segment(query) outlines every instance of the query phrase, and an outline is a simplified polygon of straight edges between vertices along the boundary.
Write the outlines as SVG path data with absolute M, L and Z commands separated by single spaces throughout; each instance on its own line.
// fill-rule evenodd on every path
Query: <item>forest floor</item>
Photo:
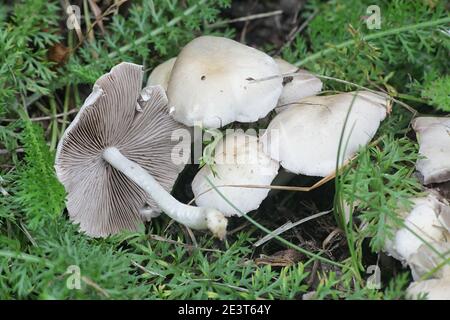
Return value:
M 440 1 L 380 1 L 382 29 L 369 29 L 364 20 L 370 1 L 359 0 L 305 1 L 290 0 L 266 1 L 191 0 L 187 1 L 71 1 L 79 10 L 80 33 L 69 27 L 63 1 L 25 0 L 0 3 L 0 298 L 57 299 L 121 299 L 402 299 L 412 278 L 410 270 L 383 252 L 384 242 L 393 235 L 385 221 L 396 215 L 397 204 L 406 202 L 423 191 L 415 173 L 418 145 L 409 123 L 418 114 L 446 115 L 450 110 L 448 94 L 450 87 L 448 51 L 450 47 L 448 9 Z M 226 241 L 215 240 L 209 233 L 191 231 L 163 216 L 154 219 L 137 232 L 126 232 L 103 239 L 92 239 L 78 232 L 77 226 L 70 224 L 64 202 L 65 194 L 54 173 L 54 154 L 57 143 L 99 76 L 121 61 L 143 64 L 147 76 L 155 66 L 172 57 L 191 39 L 204 33 L 229 37 L 319 74 L 347 81 L 324 80 L 324 92 L 354 91 L 362 86 L 386 92 L 397 99 L 389 116 L 381 125 L 373 144 L 363 149 L 338 177 L 309 192 L 271 191 L 259 208 L 249 214 L 250 220 L 236 217 L 230 219 Z M 184 204 L 192 200 L 191 182 L 199 168 L 189 164 L 180 175 L 172 194 Z M 273 238 L 260 245 L 254 245 L 267 234 L 259 225 L 273 231 L 283 225 L 326 211 L 330 211 L 282 233 L 283 242 Z M 343 228 L 340 223 L 343 213 L 336 204 L 351 199 L 355 204 L 352 224 Z M 299 175 L 283 183 L 287 186 L 312 186 L 321 179 Z M 70 284 L 73 267 L 81 274 L 81 289 L 75 290 Z M 273 114 L 252 126 L 266 127 Z M 230 127 L 247 129 L 251 125 L 234 123 Z M 381 278 L 373 285 L 374 269 Z M 359 188 L 357 192 L 351 189 L 356 178 Z M 441 185 L 442 193 L 448 192 L 448 186 Z M 361 230 L 362 222 L 370 227 Z M 385 184 L 373 183 L 377 178 Z M 305 252 L 324 257 L 319 259 Z

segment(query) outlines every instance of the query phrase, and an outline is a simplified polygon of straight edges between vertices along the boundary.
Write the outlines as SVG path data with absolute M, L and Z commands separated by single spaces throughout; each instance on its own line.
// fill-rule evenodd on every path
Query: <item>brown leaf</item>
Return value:
M 60 43 L 57 43 L 50 47 L 48 51 L 47 56 L 49 60 L 56 63 L 60 66 L 64 64 L 67 60 L 70 54 L 70 49 L 66 47 Z
M 277 252 L 271 256 L 260 255 L 260 258 L 255 259 L 255 263 L 258 265 L 264 265 L 279 266 L 283 267 L 292 265 L 296 263 L 301 260 L 302 254 L 295 250 L 291 249 L 288 249 Z

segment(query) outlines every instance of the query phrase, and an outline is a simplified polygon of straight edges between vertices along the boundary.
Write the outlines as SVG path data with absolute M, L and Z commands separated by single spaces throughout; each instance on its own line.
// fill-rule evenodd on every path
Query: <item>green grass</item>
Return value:
M 357 158 L 330 183 L 311 193 L 280 192 L 267 199 L 258 211 L 244 218 L 232 218 L 230 229 L 241 228 L 221 242 L 204 233 L 195 233 L 195 244 L 185 229 L 163 217 L 155 219 L 139 232 L 122 234 L 106 239 L 91 239 L 77 232 L 77 228 L 68 221 L 64 207 L 64 190 L 55 177 L 53 163 L 56 144 L 73 116 L 66 113 L 79 107 L 97 78 L 122 60 L 145 65 L 146 75 L 159 63 L 178 54 L 181 47 L 197 35 L 214 34 L 232 37 L 238 33 L 229 26 L 210 28 L 207 24 L 223 19 L 224 10 L 232 3 L 226 0 L 189 0 L 184 7 L 180 1 L 153 0 L 137 1 L 122 7 L 105 21 L 105 35 L 95 26 L 93 39 L 79 44 L 76 33 L 65 28 L 65 17 L 58 1 L 25 0 L 1 5 L 0 30 L 0 299 L 106 299 L 115 298 L 138 299 L 299 299 L 306 293 L 314 299 L 402 299 L 411 278 L 409 271 L 391 260 L 392 267 L 378 262 L 384 243 L 403 222 L 394 213 L 399 204 L 408 206 L 410 197 L 421 193 L 421 188 L 413 174 L 418 148 L 410 129 L 411 111 L 435 115 L 448 110 L 450 36 L 442 31 L 449 26 L 448 15 L 442 3 L 435 1 L 379 1 L 382 17 L 382 30 L 368 30 L 360 17 L 371 2 L 355 0 L 308 1 L 301 13 L 304 19 L 317 12 L 306 28 L 282 53 L 284 58 L 325 77 L 325 91 L 355 91 L 355 84 L 377 90 L 383 89 L 398 99 L 391 114 L 383 123 L 372 145 L 361 149 Z M 252 246 L 256 241 L 289 220 L 296 221 L 303 217 L 332 207 L 334 214 L 303 224 L 276 237 L 260 247 Z M 289 249 L 299 251 L 296 263 L 287 266 L 263 265 L 257 258 L 282 253 Z M 57 64 L 48 59 L 48 50 L 59 43 L 74 51 L 65 63 Z M 196 168 L 187 168 L 175 189 L 175 194 L 187 202 L 190 194 L 185 190 Z M 382 268 L 381 288 L 368 287 L 371 274 L 368 267 L 377 264 Z M 81 289 L 69 289 L 66 282 L 73 278 L 66 270 L 74 265 L 80 268 Z M 343 218 L 343 204 L 356 204 L 348 224 Z M 310 185 L 314 180 L 297 176 L 292 185 Z M 92 13 L 81 20 L 82 31 L 96 19 Z M 74 1 L 84 12 L 83 1 Z M 269 53 L 275 52 L 273 45 L 268 43 Z

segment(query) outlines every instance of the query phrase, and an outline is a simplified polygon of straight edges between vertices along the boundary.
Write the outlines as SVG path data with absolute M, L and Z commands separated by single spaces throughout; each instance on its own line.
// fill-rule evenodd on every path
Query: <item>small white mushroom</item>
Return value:
M 242 122 L 253 122 L 266 116 L 276 105 L 282 90 L 282 80 L 278 66 L 272 58 L 263 52 L 226 38 L 209 36 L 203 36 L 193 40 L 184 47 L 176 59 L 169 81 L 168 90 L 169 107 L 174 107 L 173 117 L 178 121 L 188 126 L 193 126 L 199 123 L 208 128 L 218 128 L 235 121 Z M 276 76 L 269 80 L 257 82 L 251 80 L 264 78 Z
M 192 183 L 192 187 L 198 206 L 204 206 L 213 207 L 224 213 L 225 216 L 240 215 L 240 213 L 227 203 L 216 191 L 212 189 L 206 177 L 219 189 L 221 193 L 243 213 L 247 213 L 258 208 L 261 203 L 267 196 L 269 189 L 257 188 L 225 187 L 220 187 L 226 185 L 269 185 L 278 173 L 279 164 L 268 157 L 263 151 L 257 137 L 239 132 L 235 132 L 226 136 L 216 145 L 214 156 L 214 168 L 216 175 L 214 176 L 209 166 L 204 166 L 197 174 Z
M 326 176 L 334 172 L 336 165 L 340 138 L 348 112 L 351 109 L 345 129 L 341 151 L 341 160 L 348 160 L 357 152 L 358 148 L 367 144 L 375 134 L 381 121 L 385 118 L 387 101 L 383 96 L 366 91 L 324 96 L 315 96 L 303 99 L 280 113 L 271 121 L 266 132 L 261 138 L 266 153 L 273 159 L 279 161 L 284 168 L 294 173 L 315 176 Z
M 164 88 L 165 91 L 167 91 L 169 81 L 171 73 L 172 70 L 176 60 L 176 56 L 166 61 L 154 68 L 149 77 L 147 82 L 147 86 L 151 86 L 160 85 Z
M 425 298 L 429 300 L 450 300 L 450 279 L 430 279 L 428 280 L 414 282 L 408 287 L 407 292 L 407 297 L 410 299 L 414 299 Z
M 71 220 L 80 225 L 80 229 L 90 236 L 103 237 L 125 230 L 135 230 L 142 219 L 142 209 L 147 202 L 151 209 L 162 210 L 173 219 L 193 229 L 208 229 L 221 239 L 225 236 L 227 220 L 217 209 L 188 206 L 179 202 L 169 193 L 181 168 L 171 160 L 171 153 L 174 143 L 171 139 L 172 131 L 184 128 L 169 116 L 165 92 L 161 86 L 141 88 L 143 73 L 142 66 L 129 63 L 121 63 L 111 69 L 110 73 L 104 75 L 96 81 L 93 92 L 87 99 L 75 119 L 67 129 L 59 143 L 55 161 L 55 167 L 57 175 L 67 191 L 67 207 Z M 138 103 L 141 108 L 140 112 L 135 108 Z
M 450 180 L 450 117 L 419 117 L 414 120 L 413 127 L 416 132 L 420 147 L 419 152 L 424 158 L 418 160 L 416 166 L 417 169 L 423 177 L 423 183 L 426 184 L 444 182 Z
M 280 71 L 283 75 L 296 72 L 296 75 L 292 76 L 286 76 L 283 81 L 283 90 L 277 104 L 278 106 L 277 111 L 281 111 L 285 108 L 288 108 L 290 104 L 298 102 L 300 99 L 315 95 L 321 91 L 323 85 L 321 80 L 308 71 L 299 69 L 281 58 L 274 58 L 275 62 L 278 64 Z
M 436 254 L 438 251 L 441 256 L 446 256 L 450 243 L 450 228 L 446 225 L 446 221 L 450 218 L 450 207 L 444 199 L 440 198 L 437 193 L 430 191 L 426 197 L 413 199 L 413 206 L 410 212 L 402 210 L 398 212 L 399 216 L 404 218 L 404 224 L 405 226 L 396 231 L 393 239 L 386 242 L 384 250 L 390 255 L 411 267 L 414 279 L 418 278 L 438 265 L 443 260 Z M 440 272 L 449 272 L 445 269 Z M 430 246 L 434 247 L 431 250 Z
M 450 279 L 450 263 L 445 263 L 445 260 L 450 259 L 450 242 L 439 241 L 441 242 L 434 242 L 424 243 L 418 248 L 416 252 L 410 255 L 408 262 L 412 272 L 413 278 L 417 280 L 433 270 L 433 278 L 445 278 Z

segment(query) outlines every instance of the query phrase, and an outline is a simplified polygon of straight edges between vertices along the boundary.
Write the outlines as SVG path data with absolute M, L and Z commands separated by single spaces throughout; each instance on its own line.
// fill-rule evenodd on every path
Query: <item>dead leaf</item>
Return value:
M 302 254 L 295 250 L 291 249 L 280 251 L 276 253 L 271 256 L 261 255 L 260 258 L 255 259 L 255 263 L 258 265 L 264 265 L 279 266 L 283 267 L 292 265 L 296 263 L 301 260 Z

